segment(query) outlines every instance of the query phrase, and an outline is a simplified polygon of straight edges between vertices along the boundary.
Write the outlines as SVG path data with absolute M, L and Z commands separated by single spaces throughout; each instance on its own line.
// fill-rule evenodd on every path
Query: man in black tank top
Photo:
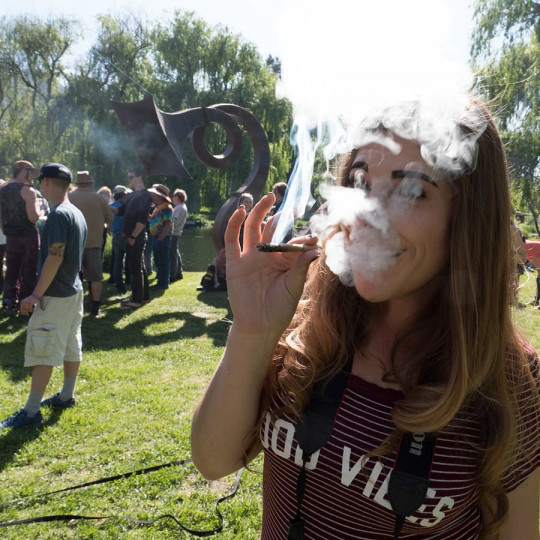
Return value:
M 37 265 L 39 245 L 39 236 L 36 224 L 39 217 L 39 210 L 36 191 L 32 186 L 33 178 L 38 172 L 30 162 L 21 160 L 14 163 L 12 178 L 0 188 L 0 222 L 6 238 L 6 272 L 3 291 L 2 307 L 9 313 L 15 314 L 18 310 L 19 300 L 28 296 L 33 290 L 37 277 Z

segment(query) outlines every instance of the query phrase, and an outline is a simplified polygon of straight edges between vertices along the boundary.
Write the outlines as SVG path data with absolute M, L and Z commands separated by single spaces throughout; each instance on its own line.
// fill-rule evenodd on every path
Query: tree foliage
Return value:
M 153 95 L 159 107 L 166 112 L 222 103 L 232 103 L 247 109 L 258 118 L 269 137 L 271 150 L 271 166 L 268 184 L 285 180 L 289 171 L 292 151 L 287 139 L 291 124 L 291 104 L 275 97 L 275 85 L 279 72 L 279 58 L 264 61 L 254 46 L 222 26 L 211 27 L 192 12 L 177 11 L 167 22 L 143 20 L 134 16 L 100 16 L 98 37 L 86 55 L 76 60 L 70 59 L 78 22 L 65 19 L 7 18 L 0 19 L 0 127 L 5 135 L 0 142 L 0 154 L 6 175 L 14 159 L 25 158 L 41 163 L 52 160 L 63 161 L 74 170 L 89 169 L 99 185 L 113 186 L 121 182 L 126 168 L 138 164 L 137 159 L 110 104 L 110 100 L 132 102 Z M 245 180 L 252 166 L 252 149 L 247 137 L 241 159 L 226 171 L 213 170 L 199 164 L 186 147 L 185 164 L 194 179 L 164 178 L 153 179 L 167 184 L 169 188 L 182 187 L 188 191 L 192 208 L 206 207 L 215 210 Z M 224 133 L 219 129 L 208 129 L 206 136 L 209 149 L 221 152 L 226 142 Z
M 475 7 L 476 26 L 473 35 L 472 56 L 477 68 L 476 87 L 496 108 L 501 130 L 506 143 L 511 169 L 512 188 L 519 195 L 514 197 L 520 206 L 527 208 L 533 215 L 536 228 L 539 233 L 538 214 L 540 197 L 540 3 L 532 0 L 477 0 Z
M 30 17 L 22 17 L 12 21 L 2 20 L 0 36 L 0 90 L 2 98 L 0 124 L 4 136 L 0 147 L 0 151 L 9 152 L 15 157 L 25 155 L 36 160 L 40 155 L 39 146 L 50 155 L 54 155 L 56 147 L 60 142 L 66 128 L 56 121 L 60 96 L 68 83 L 65 57 L 73 42 L 76 23 L 63 18 L 44 21 Z

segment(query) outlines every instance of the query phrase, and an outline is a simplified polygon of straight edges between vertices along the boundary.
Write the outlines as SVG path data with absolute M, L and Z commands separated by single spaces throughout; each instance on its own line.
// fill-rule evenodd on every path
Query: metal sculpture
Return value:
M 217 252 L 224 246 L 223 237 L 228 220 L 236 208 L 239 199 L 242 193 L 249 192 L 257 199 L 266 183 L 270 162 L 269 145 L 264 131 L 257 119 L 247 110 L 232 104 L 219 104 L 208 107 L 200 107 L 167 114 L 158 108 L 153 98 L 149 97 L 141 101 L 133 103 L 112 102 L 112 106 L 124 127 L 142 164 L 147 176 L 168 175 L 191 178 L 184 165 L 182 153 L 185 141 L 189 138 L 194 155 L 202 164 L 220 169 L 227 168 L 241 155 L 242 143 L 242 127 L 248 135 L 253 148 L 254 160 L 253 166 L 246 181 L 230 195 L 217 214 L 212 232 L 212 241 Z M 212 124 L 217 124 L 224 129 L 227 139 L 225 151 L 219 155 L 214 155 L 208 151 L 204 142 L 204 131 Z

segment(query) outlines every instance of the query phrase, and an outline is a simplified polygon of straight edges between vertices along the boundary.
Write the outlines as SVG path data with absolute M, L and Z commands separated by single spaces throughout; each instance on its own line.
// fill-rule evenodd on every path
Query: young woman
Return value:
M 456 132 L 475 142 L 473 154 L 425 136 L 416 129 L 412 138 L 402 126 L 415 123 L 414 113 L 394 124 L 383 117 L 371 125 L 367 141 L 341 160 L 337 184 L 351 189 L 349 200 L 360 190 L 366 201 L 376 203 L 384 215 L 384 226 L 377 226 L 369 215 L 338 221 L 321 240 L 321 250 L 293 253 L 260 253 L 255 246 L 272 238 L 272 223 L 259 227 L 275 200 L 272 193 L 262 198 L 246 220 L 242 251 L 237 236 L 246 212 L 240 207 L 231 219 L 225 236 L 229 298 L 234 315 L 225 354 L 193 418 L 192 451 L 195 464 L 208 479 L 230 474 L 264 450 L 263 539 L 284 539 L 300 515 L 305 533 L 289 538 L 390 540 L 394 538 L 452 540 L 495 539 L 538 539 L 538 465 L 540 460 L 539 375 L 537 356 L 512 325 L 509 303 L 511 274 L 515 270 L 508 224 L 511 213 L 504 148 L 492 118 L 482 103 L 472 97 L 465 116 L 455 125 Z M 434 437 L 434 450 L 428 461 L 429 486 L 422 504 L 398 526 L 389 483 L 408 433 L 422 453 L 425 436 Z M 324 446 L 306 458 L 299 444 L 298 420 L 341 371 L 346 373 L 346 384 L 337 398 L 333 429 Z M 346 256 L 346 265 L 336 263 L 333 257 L 337 244 Z M 302 237 L 291 242 L 317 246 L 317 237 Z M 304 494 L 296 487 L 303 463 L 305 467 Z M 378 252 L 384 253 L 384 264 L 374 264 Z

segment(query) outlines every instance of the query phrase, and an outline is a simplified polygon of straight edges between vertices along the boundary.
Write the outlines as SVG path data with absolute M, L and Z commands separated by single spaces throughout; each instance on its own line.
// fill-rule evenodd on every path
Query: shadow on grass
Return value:
M 214 339 L 214 345 L 219 346 L 225 346 L 230 324 L 232 321 L 233 317 L 227 293 L 226 291 L 201 291 L 197 296 L 197 300 L 205 304 L 218 308 L 222 308 L 228 310 L 224 318 L 209 325 L 208 328 L 208 335 Z
M 221 347 L 225 345 L 229 327 L 229 322 L 232 317 L 226 292 L 206 292 L 198 295 L 198 299 L 201 303 L 228 310 L 226 316 L 218 319 L 205 317 L 201 315 L 184 311 L 164 311 L 160 313 L 154 312 L 143 318 L 136 318 L 121 329 L 116 329 L 117 322 L 140 310 L 128 311 L 120 311 L 118 298 L 110 298 L 102 301 L 102 312 L 100 316 L 94 317 L 86 313 L 82 322 L 83 354 L 85 350 L 100 350 L 107 351 L 125 348 L 141 348 L 161 345 L 183 339 L 194 339 L 205 335 L 212 340 L 214 346 Z M 0 333 L 4 336 L 13 336 L 12 340 L 1 344 L 0 369 L 9 373 L 10 380 L 17 382 L 28 378 L 29 370 L 23 366 L 24 360 L 24 348 L 28 318 L 21 316 L 0 316 Z M 162 324 L 173 328 L 153 333 L 148 332 L 149 327 Z M 167 291 L 153 291 L 154 298 L 162 295 Z
M 36 424 L 17 428 L 5 428 L 0 430 L 0 446 L 2 450 L 0 453 L 0 471 L 3 471 L 6 467 L 25 445 L 30 443 L 39 438 L 44 431 L 49 427 L 57 423 L 64 410 L 60 409 L 51 409 L 49 417 L 40 424 Z M 14 412 L 18 408 L 14 405 Z
M 24 356 L 24 348 L 26 337 L 26 330 L 29 318 L 22 316 L 7 316 L 2 313 L 0 316 L 0 333 L 3 337 L 3 342 L 0 348 L 0 369 L 10 372 L 12 380 L 18 381 L 27 378 L 28 374 L 28 369 L 23 368 Z
M 218 308 L 222 308 L 227 310 L 226 318 L 231 319 L 232 315 L 228 298 L 227 291 L 201 291 L 197 296 L 197 300 L 205 304 Z
M 82 327 L 83 347 L 83 354 L 85 349 L 100 350 L 115 350 L 123 347 L 140 348 L 156 346 L 177 341 L 183 339 L 195 339 L 202 336 L 209 336 L 215 346 L 224 346 L 227 336 L 229 323 L 223 318 L 209 321 L 206 317 L 193 313 L 182 311 L 166 311 L 159 313 L 152 313 L 143 318 L 135 318 L 120 329 L 113 328 L 121 320 L 126 319 L 126 313 L 114 307 L 105 311 L 98 318 L 85 317 Z M 157 329 L 154 334 L 147 330 L 160 324 L 167 325 L 167 329 L 161 331 Z M 129 313 L 140 313 L 144 307 Z

